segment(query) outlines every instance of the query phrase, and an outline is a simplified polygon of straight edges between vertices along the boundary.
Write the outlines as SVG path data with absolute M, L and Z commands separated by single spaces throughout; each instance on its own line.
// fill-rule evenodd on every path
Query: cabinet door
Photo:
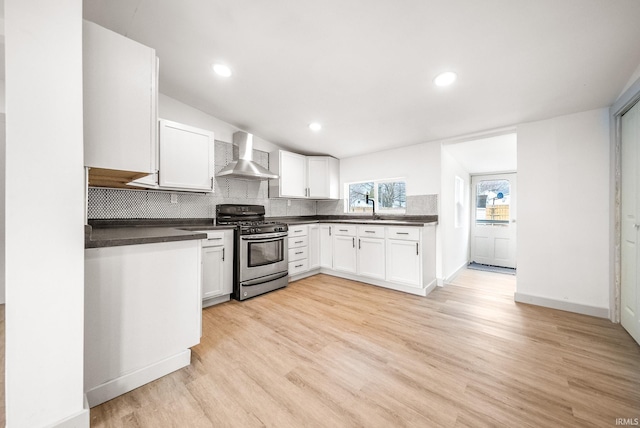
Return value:
M 307 156 L 308 189 L 308 194 L 310 198 L 325 199 L 339 199 L 339 161 L 333 157 L 327 156 Z
M 319 227 L 320 232 L 319 241 L 320 260 L 319 262 L 321 267 L 332 269 L 333 267 L 333 240 L 332 231 L 333 225 L 325 224 L 320 224 Z
M 216 246 L 214 247 L 204 247 L 202 257 L 202 273 L 203 277 L 202 292 L 202 298 L 206 299 L 219 296 L 223 294 L 225 274 L 224 273 L 224 263 L 227 255 L 224 246 Z
M 338 271 L 353 273 L 357 273 L 356 242 L 356 237 L 354 236 L 334 235 L 333 244 L 333 268 Z
M 358 245 L 358 274 L 362 276 L 383 280 L 385 279 L 385 239 L 362 237 L 357 239 Z
M 233 294 L 233 271 L 234 267 L 233 263 L 234 245 L 234 234 L 233 230 L 224 230 L 224 245 L 222 257 L 223 267 L 223 276 L 222 295 Z
M 320 267 L 320 228 L 318 224 L 314 224 L 309 226 L 308 231 L 308 266 L 310 270 L 315 269 Z
M 137 172 L 150 174 L 156 171 L 156 141 L 157 103 L 156 58 L 154 50 L 139 43 L 85 20 L 83 26 L 83 68 L 84 152 L 85 166 L 96 168 Z
M 307 195 L 307 187 L 306 180 L 307 176 L 306 169 L 306 156 L 301 155 L 284 151 L 280 151 L 280 196 L 285 197 L 305 198 Z
M 386 239 L 386 271 L 386 277 L 387 281 L 400 283 L 418 287 L 422 287 L 420 276 L 421 267 L 420 264 L 420 247 L 418 241 Z
M 213 173 L 212 167 L 213 161 L 213 133 L 170 121 L 160 120 L 160 162 L 159 183 L 160 187 L 179 189 L 212 191 L 212 182 Z

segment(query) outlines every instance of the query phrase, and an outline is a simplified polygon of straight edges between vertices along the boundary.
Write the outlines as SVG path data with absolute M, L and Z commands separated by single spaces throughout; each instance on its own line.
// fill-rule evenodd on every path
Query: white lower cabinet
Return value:
M 319 244 L 313 246 L 319 253 L 319 266 L 322 273 L 348 278 L 418 295 L 427 295 L 436 285 L 435 267 L 435 224 L 426 224 L 420 227 L 408 226 L 359 225 L 339 223 L 319 223 Z
M 233 230 L 225 230 L 218 232 L 208 232 L 209 238 L 202 241 L 202 298 L 203 302 L 202 306 L 205 307 L 228 300 L 233 291 Z
M 385 227 L 372 225 L 359 225 L 357 228 L 357 265 L 358 275 L 365 277 L 382 280 L 385 280 L 385 261 L 386 257 L 385 252 Z
M 319 243 L 320 265 L 321 268 L 333 269 L 333 230 L 336 225 L 328 224 L 319 224 Z
M 308 270 L 318 269 L 321 263 L 320 248 L 320 226 L 317 224 L 310 224 L 308 227 Z
M 387 239 L 386 246 L 387 264 L 386 262 L 387 272 L 386 279 L 391 282 L 395 282 L 418 287 L 421 286 L 420 265 L 419 246 L 419 242 L 411 241 L 406 241 L 394 239 Z
M 292 277 L 307 272 L 309 269 L 309 235 L 309 225 L 296 225 L 289 227 L 288 248 L 289 276 Z
M 333 270 L 356 274 L 357 268 L 356 227 L 351 225 L 336 225 L 333 236 Z

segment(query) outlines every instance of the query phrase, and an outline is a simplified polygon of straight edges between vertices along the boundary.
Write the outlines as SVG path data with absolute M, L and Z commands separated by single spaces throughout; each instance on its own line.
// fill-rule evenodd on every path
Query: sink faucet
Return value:
M 365 197 L 365 203 L 368 204 L 371 202 L 373 206 L 373 213 L 372 217 L 375 219 L 376 218 L 375 205 L 375 201 L 374 199 L 370 199 L 368 194 L 366 194 Z

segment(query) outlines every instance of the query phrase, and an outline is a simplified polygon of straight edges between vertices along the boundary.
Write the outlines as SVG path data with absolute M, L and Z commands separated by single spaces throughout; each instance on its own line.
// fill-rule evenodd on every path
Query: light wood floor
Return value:
M 233 301 L 206 309 L 203 316 L 203 339 L 193 350 L 191 366 L 90 410 L 93 427 L 402 427 L 461 427 L 508 426 L 512 427 L 615 426 L 615 419 L 640 417 L 640 348 L 620 326 L 603 319 L 513 303 L 515 276 L 467 270 L 451 284 L 423 298 L 324 275 L 295 282 L 287 288 L 243 302 Z

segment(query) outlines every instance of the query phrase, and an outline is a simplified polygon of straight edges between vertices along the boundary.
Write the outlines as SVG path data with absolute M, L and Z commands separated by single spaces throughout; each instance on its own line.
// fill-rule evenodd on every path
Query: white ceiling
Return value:
M 269 0 L 84 0 L 84 16 L 88 19 L 156 49 L 160 62 L 160 92 L 286 148 L 310 154 L 326 153 L 341 158 L 518 124 L 611 105 L 640 63 L 640 0 L 322 0 Z M 459 75 L 453 87 L 437 88 L 431 82 L 437 73 L 451 69 Z M 228 64 L 235 73 L 226 80 L 211 73 L 211 65 L 219 61 Z M 323 129 L 315 134 L 306 127 L 313 120 L 322 123 Z
M 501 135 L 450 144 L 444 144 L 443 149 L 450 153 L 467 172 L 471 174 L 482 174 L 500 172 L 512 172 L 517 170 L 517 137 L 515 133 Z

